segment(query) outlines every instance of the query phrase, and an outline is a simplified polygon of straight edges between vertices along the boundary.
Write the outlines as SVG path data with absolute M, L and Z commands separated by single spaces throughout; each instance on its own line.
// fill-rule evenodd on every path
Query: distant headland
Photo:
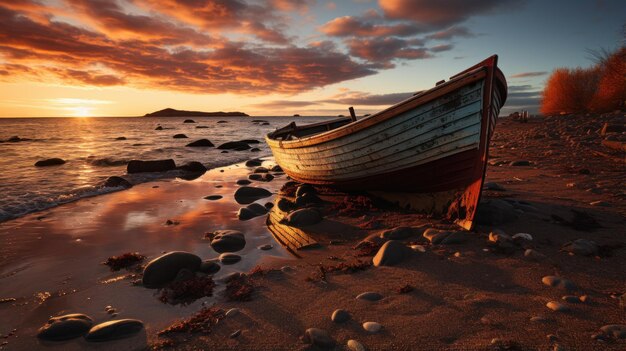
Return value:
M 223 111 L 215 112 L 187 111 L 183 110 L 178 110 L 170 108 L 166 108 L 152 113 L 148 113 L 143 116 L 146 117 L 228 117 L 249 116 L 248 114 L 241 112 L 221 112 Z

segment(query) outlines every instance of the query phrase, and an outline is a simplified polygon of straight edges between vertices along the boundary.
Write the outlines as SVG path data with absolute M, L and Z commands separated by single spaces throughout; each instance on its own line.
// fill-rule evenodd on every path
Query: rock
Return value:
M 355 340 L 351 339 L 352 340 L 348 340 L 347 345 L 347 346 L 350 351 L 365 351 L 365 347 L 359 342 Z
M 183 123 L 196 123 L 194 120 L 190 119 L 185 119 Z
M 351 319 L 351 316 L 349 312 L 345 310 L 341 309 L 338 309 L 333 312 L 331 316 L 331 320 L 336 323 L 343 323 Z
M 250 159 L 252 160 L 248 160 L 245 164 L 246 167 L 256 167 L 261 166 L 262 162 L 262 160 L 258 159 Z
M 243 139 L 245 140 L 241 140 L 239 141 L 245 143 L 250 144 L 259 144 L 260 142 L 259 140 L 253 139 Z
M 103 187 L 121 187 L 126 189 L 132 187 L 132 184 L 124 178 L 116 176 L 111 176 L 104 182 Z
M 273 175 L 268 173 L 262 174 L 255 173 L 248 176 L 250 177 L 247 177 L 251 180 L 264 182 L 268 182 L 274 179 L 274 177 Z
M 220 145 L 217 148 L 221 150 L 233 150 L 238 151 L 247 150 L 251 148 L 249 144 L 242 142 L 236 141 L 232 141 L 234 142 L 227 142 Z
M 535 260 L 541 260 L 547 257 L 543 254 L 533 249 L 528 249 L 524 252 L 524 256 L 530 259 Z
M 94 342 L 100 342 L 120 339 L 132 336 L 140 332 L 143 328 L 143 322 L 135 319 L 123 319 L 119 320 L 115 320 L 102 323 L 91 328 L 85 338 L 87 341 Z
M 249 204 L 259 199 L 267 197 L 273 194 L 267 190 L 262 188 L 244 186 L 237 189 L 234 195 L 235 200 L 240 204 Z
M 14 143 L 17 142 L 30 141 L 33 139 L 25 138 L 21 138 L 18 136 L 13 136 L 3 141 L 6 142 L 10 142 Z M 2 141 L 0 141 L 0 142 L 4 142 Z
M 302 184 L 296 189 L 295 196 L 298 197 L 302 196 L 307 193 L 314 193 L 316 192 L 314 187 L 312 185 L 308 184 Z
M 156 130 L 160 130 L 158 131 L 165 129 L 161 126 L 158 126 L 154 129 Z
M 237 180 L 236 184 L 239 185 L 247 185 L 253 183 L 249 180 L 245 179 L 239 179 L 241 180 Z
M 267 168 L 263 167 L 258 167 L 252 172 L 257 173 L 267 173 L 270 171 Z
M 532 235 L 527 233 L 517 233 L 512 236 L 513 241 L 514 240 L 521 240 L 532 241 L 533 239 Z
M 560 277 L 554 276 L 544 276 L 542 279 L 543 284 L 548 286 L 562 288 L 562 289 L 571 290 L 575 290 L 576 288 L 575 284 L 572 282 L 566 279 Z
M 229 317 L 233 317 L 239 314 L 240 312 L 241 311 L 237 308 L 232 308 L 227 311 L 226 310 L 225 316 L 231 318 Z
M 246 220 L 266 214 L 269 210 L 264 206 L 257 203 L 253 203 L 244 208 L 240 208 L 237 214 L 237 217 L 241 220 Z
M 89 331 L 93 324 L 92 320 L 89 316 L 82 314 L 70 314 L 51 318 L 44 326 L 39 329 L 37 337 L 44 340 L 57 341 L 72 339 L 84 335 Z
M 206 139 L 200 139 L 186 145 L 186 147 L 213 147 L 214 145 L 210 140 Z
M 599 251 L 599 246 L 594 242 L 589 240 L 583 239 L 578 239 L 574 241 L 566 243 L 562 246 L 561 250 L 568 252 L 572 254 L 584 256 L 593 256 L 598 255 Z
M 562 300 L 569 303 L 581 303 L 581 301 L 579 297 L 578 296 L 570 295 L 565 295 L 567 296 L 562 296 Z
M 382 325 L 376 322 L 366 322 L 362 325 L 365 330 L 371 333 L 375 333 L 379 332 L 382 328 Z
M 488 182 L 483 184 L 483 190 L 498 191 L 506 191 L 506 189 L 504 187 L 497 183 L 493 182 Z
M 236 252 L 241 250 L 245 247 L 246 243 L 245 237 L 243 233 L 239 231 L 233 230 L 219 230 L 214 232 L 210 245 L 217 253 L 232 252 Z
M 193 272 L 198 271 L 202 263 L 201 258 L 191 253 L 180 251 L 173 251 L 158 257 L 148 263 L 144 270 L 142 281 L 144 286 L 148 288 L 159 288 L 174 280 L 181 269 L 187 269 Z
M 282 197 L 278 200 L 277 205 L 277 207 L 282 211 L 284 212 L 288 212 L 294 209 L 295 208 L 295 204 L 287 199 Z
M 398 241 L 394 240 L 390 240 L 383 244 L 374 257 L 373 262 L 374 266 L 392 266 L 397 264 L 401 262 L 406 258 L 410 256 L 411 252 L 404 244 Z
M 513 252 L 517 247 L 515 242 L 512 237 L 505 233 L 497 229 L 493 230 L 495 231 L 490 232 L 489 236 L 489 240 L 492 245 L 496 247 L 498 250 L 503 251 L 509 253 Z
M 229 122 L 224 120 L 220 120 L 215 123 L 219 124 L 227 123 Z
M 206 126 L 197 126 L 194 128 L 201 129 L 207 129 L 210 127 Z
M 221 268 L 221 266 L 215 262 L 211 260 L 206 260 L 202 262 L 200 266 L 199 271 L 205 274 L 214 274 L 218 272 Z
M 509 166 L 530 166 L 530 162 L 526 160 L 517 160 L 509 163 Z
M 356 298 L 356 299 L 370 301 L 377 301 L 383 298 L 384 297 L 380 294 L 375 292 L 366 292 L 359 294 Z
M 308 328 L 305 332 L 303 339 L 305 343 L 314 345 L 321 348 L 326 349 L 333 348 L 335 345 L 335 341 L 331 338 L 329 334 L 326 330 L 315 328 Z
M 120 137 L 115 138 L 115 140 L 120 141 L 128 140 L 127 139 L 127 138 L 122 136 Z
M 430 228 L 425 230 L 423 234 L 424 238 L 428 239 L 432 244 L 437 245 L 444 245 L 459 244 L 465 242 L 467 238 L 463 232 L 441 230 L 433 228 Z
M 263 244 L 265 245 L 261 245 L 257 247 L 260 250 L 266 251 L 272 249 L 273 247 L 273 245 L 269 244 Z
M 273 172 L 283 172 L 283 171 L 282 167 L 278 165 L 274 165 L 270 170 Z
M 240 261 L 242 257 L 239 255 L 231 253 L 224 253 L 219 256 L 219 258 L 220 262 L 225 265 L 231 265 L 236 263 Z
M 553 301 L 551 301 L 546 304 L 546 307 L 556 312 L 566 312 L 570 311 L 569 307 L 559 302 Z
M 197 173 L 204 173 L 208 170 L 207 169 L 202 163 L 196 161 L 193 161 L 189 162 L 184 165 L 178 167 L 178 169 L 188 172 Z
M 601 327 L 600 330 L 607 336 L 611 338 L 618 339 L 626 339 L 626 325 L 614 324 L 610 325 L 606 325 Z
M 304 207 L 306 206 L 319 204 L 323 202 L 317 195 L 311 192 L 308 192 L 296 198 L 295 203 L 296 207 Z
M 184 134 L 176 134 L 172 137 L 175 139 L 189 138 Z
M 46 167 L 50 166 L 61 165 L 66 163 L 66 161 L 60 158 L 51 158 L 49 159 L 41 160 L 36 162 L 35 165 L 37 167 Z
M 389 240 L 403 240 L 408 238 L 414 235 L 414 233 L 413 228 L 409 227 L 398 227 L 394 228 L 382 231 L 380 235 L 381 238 Z
M 291 213 L 286 217 L 285 221 L 287 225 L 298 227 L 303 227 L 313 225 L 318 223 L 322 221 L 322 217 L 318 211 L 314 209 L 306 208 L 297 210 Z
M 127 173 L 132 174 L 132 173 L 153 172 L 161 172 L 173 170 L 177 167 L 173 159 L 165 159 L 163 160 L 154 160 L 148 161 L 136 160 L 132 160 L 128 163 L 127 168 Z
M 488 199 L 490 200 L 481 201 L 478 207 L 475 220 L 476 220 L 477 224 L 486 225 L 494 225 L 501 224 L 513 221 L 517 219 L 518 215 L 515 211 L 515 207 L 506 201 L 499 199 Z
M 223 198 L 223 196 L 221 195 L 211 195 L 204 197 L 204 199 L 213 201 L 218 200 Z

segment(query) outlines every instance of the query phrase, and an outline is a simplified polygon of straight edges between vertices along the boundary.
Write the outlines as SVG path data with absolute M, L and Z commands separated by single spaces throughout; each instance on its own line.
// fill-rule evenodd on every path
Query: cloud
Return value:
M 542 71 L 540 72 L 528 72 L 520 73 L 509 76 L 511 78 L 519 78 L 536 77 L 545 75 L 549 72 Z
M 426 39 L 439 40 L 449 40 L 455 37 L 461 37 L 465 38 L 474 37 L 476 34 L 471 33 L 469 29 L 465 27 L 459 26 L 455 26 L 444 30 L 436 32 L 427 36 Z
M 342 16 L 334 19 L 326 23 L 319 28 L 321 32 L 329 36 L 344 37 L 358 36 L 365 37 L 402 36 L 411 36 L 423 31 L 417 26 L 410 23 L 388 24 L 376 24 L 360 17 L 346 16 Z
M 387 18 L 392 19 L 396 19 L 411 20 L 427 26 L 432 29 L 436 29 L 445 28 L 463 22 L 472 16 L 490 13 L 497 10 L 521 3 L 523 1 L 513 0 L 475 0 L 471 1 L 463 0 L 379 0 L 379 4 Z
M 438 53 L 439 52 L 449 51 L 453 49 L 454 47 L 454 45 L 450 44 L 439 44 L 441 45 L 437 45 L 430 48 L 428 49 L 432 52 Z
M 294 94 L 331 84 L 374 74 L 381 66 L 356 62 L 329 42 L 320 42 L 302 47 L 291 44 L 280 46 L 266 46 L 259 43 L 240 43 L 223 40 L 218 47 L 206 47 L 172 46 L 164 45 L 161 38 L 115 38 L 103 33 L 49 19 L 44 22 L 34 21 L 22 12 L 0 7 L 0 53 L 8 63 L 31 67 L 30 71 L 1 68 L 8 73 L 8 78 L 22 78 L 45 82 L 56 81 L 101 86 L 118 85 L 122 84 L 143 87 L 177 90 L 194 93 L 235 93 L 255 95 L 274 93 Z
M 257 108 L 277 109 L 286 108 L 303 107 L 315 105 L 319 105 L 319 102 L 309 101 L 284 100 L 283 100 L 274 100 L 272 101 L 249 105 L 249 106 Z
M 325 100 L 321 100 L 321 102 L 328 103 L 350 105 L 380 106 L 387 105 L 393 105 L 410 97 L 413 96 L 414 92 L 395 93 L 385 94 L 372 94 L 364 92 L 353 91 L 349 91 L 334 96 Z
M 390 65 L 392 60 L 397 59 L 413 60 L 431 58 L 432 56 L 427 49 L 415 47 L 410 45 L 409 41 L 403 39 L 392 37 L 384 38 L 360 39 L 355 38 L 346 41 L 350 54 L 363 59 L 374 62 L 381 62 Z

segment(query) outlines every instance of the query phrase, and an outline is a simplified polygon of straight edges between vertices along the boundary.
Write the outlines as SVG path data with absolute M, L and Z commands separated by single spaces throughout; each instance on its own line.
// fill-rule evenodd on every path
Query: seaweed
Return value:
M 358 260 L 351 262 L 342 262 L 336 265 L 325 265 L 321 264 L 317 266 L 317 271 L 312 273 L 309 277 L 306 278 L 306 281 L 322 281 L 326 283 L 327 273 L 333 273 L 337 272 L 345 274 L 350 274 L 365 270 L 371 267 L 373 263 L 366 261 L 362 261 Z
M 159 296 L 159 300 L 164 303 L 168 303 L 174 305 L 178 304 L 187 305 L 202 297 L 212 296 L 215 284 L 211 276 L 195 276 L 188 279 L 173 281 L 166 287 L 162 289 Z
M 123 268 L 127 268 L 139 263 L 145 260 L 146 256 L 140 254 L 136 252 L 132 253 L 128 252 L 130 253 L 125 253 L 119 256 L 113 256 L 108 258 L 103 264 L 109 266 L 111 271 L 118 271 Z
M 187 319 L 177 321 L 165 329 L 158 332 L 157 335 L 162 336 L 167 336 L 178 333 L 196 333 L 200 332 L 209 334 L 215 325 L 217 325 L 221 319 L 225 318 L 225 311 L 216 307 L 206 307 Z
M 225 293 L 226 298 L 230 301 L 250 301 L 255 290 L 254 286 L 251 280 L 245 275 L 240 275 L 230 279 L 227 283 Z
M 373 256 L 378 252 L 382 245 L 382 243 L 377 243 L 370 241 L 362 241 L 358 246 L 353 249 L 358 249 L 359 251 L 356 255 L 360 257 L 367 256 Z

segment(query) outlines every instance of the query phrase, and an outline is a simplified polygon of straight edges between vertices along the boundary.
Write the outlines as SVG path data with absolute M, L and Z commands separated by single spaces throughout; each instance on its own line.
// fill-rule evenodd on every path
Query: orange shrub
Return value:
M 545 115 L 552 115 L 564 113 L 608 112 L 618 109 L 623 109 L 626 98 L 626 48 L 622 48 L 614 53 L 608 54 L 594 66 L 589 68 L 578 68 L 574 69 L 562 68 L 555 69 L 550 76 L 542 93 L 541 112 Z
M 600 63 L 601 76 L 597 90 L 589 106 L 591 111 L 598 112 L 609 112 L 619 109 L 623 109 L 626 102 L 626 48 L 622 48 L 609 56 Z

